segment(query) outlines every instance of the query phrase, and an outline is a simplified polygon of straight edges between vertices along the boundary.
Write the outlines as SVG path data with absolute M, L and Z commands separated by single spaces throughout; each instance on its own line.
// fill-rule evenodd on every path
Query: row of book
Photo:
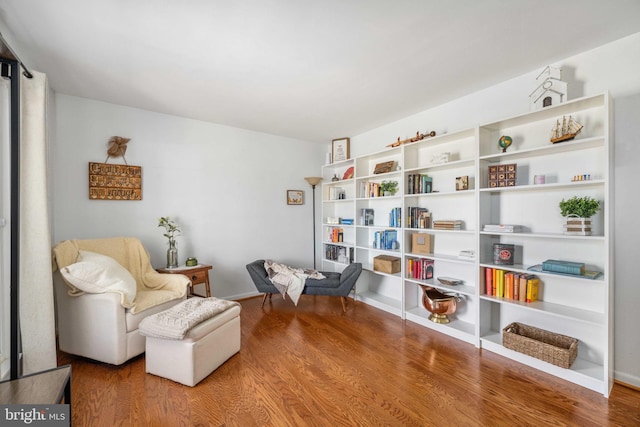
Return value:
M 364 208 L 360 210 L 360 225 L 367 226 L 374 226 L 375 214 L 374 209 L 370 208 Z M 390 211 L 389 216 L 388 226 L 400 228 L 402 225 L 402 212 L 400 207 L 396 207 Z
M 424 229 L 431 228 L 431 212 L 429 212 L 427 208 L 419 207 L 407 207 L 407 228 L 415 228 Z
M 400 207 L 396 207 L 391 210 L 389 216 L 389 226 L 392 227 L 401 227 L 402 225 L 402 220 L 401 209 Z
M 339 242 L 343 242 L 344 231 L 343 228 L 335 227 L 331 227 L 327 230 L 326 241 L 334 242 L 335 243 Z
M 399 249 L 399 243 L 397 237 L 397 230 L 383 230 L 381 231 L 376 231 L 374 234 L 374 239 L 372 243 L 373 248 L 378 249 L 383 249 L 388 250 Z
M 485 294 L 491 296 L 510 299 L 525 302 L 533 302 L 538 300 L 540 281 L 536 275 L 511 272 L 511 271 L 487 267 L 485 270 Z
M 354 248 L 352 247 L 346 248 L 348 247 L 342 246 L 329 244 L 325 244 L 325 259 L 342 263 L 347 264 L 353 263 L 354 259 Z
M 434 260 L 430 259 L 422 258 L 409 258 L 407 261 L 407 277 L 410 278 L 422 280 L 432 279 L 434 276 Z
M 432 178 L 425 174 L 409 174 L 408 179 L 407 194 L 417 194 L 432 193 Z
M 368 198 L 383 197 L 384 195 L 381 189 L 381 183 L 364 181 L 360 182 L 359 193 L 359 197 Z

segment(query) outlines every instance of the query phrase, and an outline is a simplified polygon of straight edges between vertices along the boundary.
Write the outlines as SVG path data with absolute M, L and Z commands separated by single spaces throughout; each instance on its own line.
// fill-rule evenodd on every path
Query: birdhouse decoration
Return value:
M 561 69 L 551 66 L 547 66 L 536 78 L 538 84 L 536 88 L 530 95 L 530 104 L 531 110 L 538 110 L 553 105 L 557 105 L 567 101 L 567 83 L 561 80 Z

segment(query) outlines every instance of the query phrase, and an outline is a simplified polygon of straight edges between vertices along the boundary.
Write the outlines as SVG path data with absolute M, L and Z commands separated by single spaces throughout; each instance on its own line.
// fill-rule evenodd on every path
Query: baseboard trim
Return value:
M 637 386 L 623 382 L 618 380 L 614 380 L 614 383 L 621 386 L 637 391 L 640 391 L 640 386 Z

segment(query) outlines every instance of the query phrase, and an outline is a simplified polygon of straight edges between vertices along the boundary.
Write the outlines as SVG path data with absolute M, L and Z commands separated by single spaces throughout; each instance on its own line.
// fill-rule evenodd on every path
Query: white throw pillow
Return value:
M 136 295 L 136 282 L 133 276 L 113 258 L 101 254 L 88 251 L 80 250 L 80 254 L 76 263 L 70 265 L 61 269 L 61 273 L 64 279 L 70 284 L 87 293 L 97 293 L 114 292 L 121 294 L 121 306 L 128 308 L 133 306 Z

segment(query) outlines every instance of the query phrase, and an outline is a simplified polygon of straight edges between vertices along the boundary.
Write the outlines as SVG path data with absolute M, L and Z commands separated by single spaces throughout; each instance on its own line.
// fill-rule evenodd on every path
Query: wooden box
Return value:
M 507 187 L 511 187 L 516 186 L 517 176 L 517 164 L 513 163 L 514 164 L 492 165 L 488 166 L 488 188 Z
M 377 271 L 390 274 L 399 273 L 401 269 L 400 262 L 401 262 L 400 258 L 392 256 L 386 255 L 381 255 L 374 257 L 373 262 L 374 260 L 373 267 L 375 271 Z
M 411 253 L 417 254 L 428 255 L 432 253 L 432 235 L 425 233 L 412 233 L 412 242 Z

